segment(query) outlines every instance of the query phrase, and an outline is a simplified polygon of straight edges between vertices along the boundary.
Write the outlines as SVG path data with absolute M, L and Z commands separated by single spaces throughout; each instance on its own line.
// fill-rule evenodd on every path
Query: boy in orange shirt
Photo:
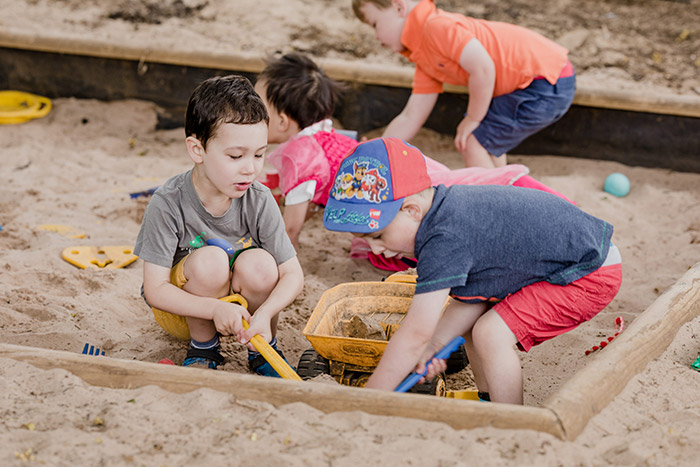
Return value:
M 511 24 L 477 19 L 437 9 L 432 0 L 353 0 L 353 10 L 359 19 L 374 28 L 376 38 L 387 48 L 403 55 L 416 64 L 412 93 L 401 113 L 390 122 L 383 135 L 409 140 L 417 133 L 429 116 L 445 83 L 469 87 L 469 101 L 465 115 L 457 127 L 455 143 L 467 166 L 498 167 L 506 164 L 506 153 L 526 138 L 561 118 L 571 105 L 575 91 L 575 74 L 565 48 L 530 30 Z

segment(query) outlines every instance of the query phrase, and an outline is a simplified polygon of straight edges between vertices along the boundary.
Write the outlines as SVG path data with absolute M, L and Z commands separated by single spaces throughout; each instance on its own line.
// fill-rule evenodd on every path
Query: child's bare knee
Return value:
M 474 346 L 478 349 L 483 348 L 496 342 L 497 340 L 499 329 L 492 317 L 487 314 L 480 317 L 473 326 L 471 333 L 471 338 Z
M 279 279 L 279 271 L 275 260 L 269 253 L 263 250 L 251 250 L 240 255 L 234 266 L 234 274 L 232 286 L 234 290 L 246 289 L 252 292 L 271 290 L 275 286 Z
M 474 346 L 478 352 L 494 352 L 500 349 L 512 348 L 518 341 L 515 335 L 498 313 L 494 310 L 490 310 L 482 316 L 475 324 L 472 330 L 472 341 Z
M 471 330 L 470 336 L 469 336 L 472 343 L 476 348 L 480 347 L 487 338 L 488 331 L 488 327 L 486 323 L 482 319 L 478 319 L 475 323 Z
M 228 283 L 230 268 L 229 270 L 228 255 L 221 248 L 210 246 L 196 250 L 187 260 L 185 267 L 185 274 L 189 282 L 194 280 L 199 281 L 206 279 L 207 282 L 218 285 Z

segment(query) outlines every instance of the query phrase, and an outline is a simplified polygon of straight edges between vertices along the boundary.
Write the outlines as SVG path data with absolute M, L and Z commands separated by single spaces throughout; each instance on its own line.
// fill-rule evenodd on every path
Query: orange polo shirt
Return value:
M 567 62 L 568 50 L 534 31 L 512 24 L 477 19 L 437 9 L 432 0 L 423 0 L 413 8 L 405 22 L 401 39 L 407 50 L 401 53 L 417 65 L 413 81 L 413 92 L 419 94 L 442 93 L 444 83 L 455 85 L 469 86 L 469 75 L 459 64 L 460 55 L 468 42 L 476 37 L 494 61 L 496 74 L 493 98 L 528 86 L 538 75 L 554 85 Z

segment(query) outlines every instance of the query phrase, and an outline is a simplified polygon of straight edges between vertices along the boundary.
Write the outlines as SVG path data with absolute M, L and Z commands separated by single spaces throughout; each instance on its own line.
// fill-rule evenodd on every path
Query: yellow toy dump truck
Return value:
M 415 276 L 393 275 L 384 282 L 360 282 L 340 284 L 324 292 L 302 332 L 314 347 L 303 352 L 298 363 L 297 372 L 302 379 L 311 379 L 323 374 L 330 374 L 339 384 L 362 387 L 376 367 L 391 336 L 399 327 L 409 308 L 415 289 Z M 440 375 L 430 382 L 414 386 L 410 392 L 446 396 L 445 375 Z M 463 346 L 448 359 L 448 373 L 460 371 L 469 363 Z

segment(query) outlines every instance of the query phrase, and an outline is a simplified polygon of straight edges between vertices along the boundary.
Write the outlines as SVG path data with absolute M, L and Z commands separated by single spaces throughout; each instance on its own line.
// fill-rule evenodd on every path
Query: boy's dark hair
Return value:
M 340 84 L 327 77 L 315 62 L 301 53 L 289 53 L 277 59 L 270 59 L 258 79 L 265 84 L 267 101 L 280 113 L 284 113 L 296 122 L 300 128 L 305 128 L 317 122 L 331 117 L 342 88 Z
M 212 138 L 221 124 L 226 123 L 248 125 L 262 122 L 269 123 L 269 117 L 264 103 L 247 78 L 239 75 L 230 75 L 210 78 L 204 81 L 197 86 L 190 97 L 187 108 L 185 122 L 185 130 L 186 136 L 193 136 L 197 138 L 205 149 L 208 141 Z
M 367 21 L 360 9 L 362 7 L 366 4 L 371 4 L 375 5 L 378 9 L 382 10 L 391 7 L 392 1 L 390 0 L 352 0 L 352 8 L 357 18 L 366 23 Z

